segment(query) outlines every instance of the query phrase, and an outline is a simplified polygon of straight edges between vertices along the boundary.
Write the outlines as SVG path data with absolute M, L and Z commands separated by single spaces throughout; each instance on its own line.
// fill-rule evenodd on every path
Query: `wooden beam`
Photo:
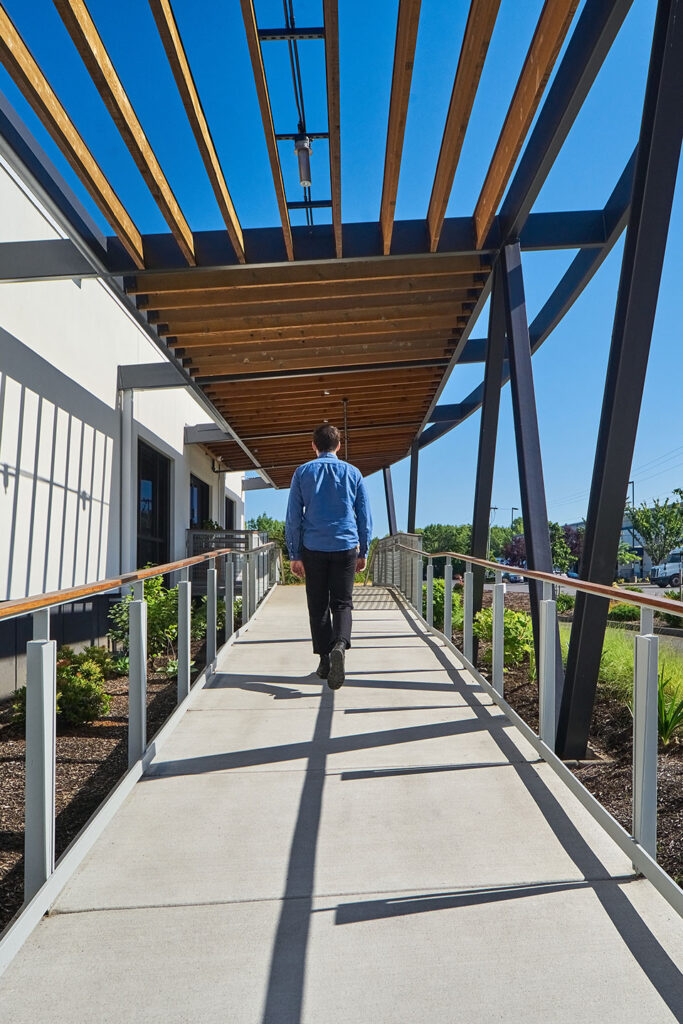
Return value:
M 289 260 L 294 260 L 292 235 L 282 174 L 263 60 L 259 39 L 253 0 L 240 0 L 250 58 L 261 115 L 264 133 L 281 221 L 286 252 Z
M 196 263 L 192 233 L 157 159 L 151 147 L 86 6 L 83 0 L 54 0 L 55 5 L 70 35 L 140 172 L 170 228 L 187 262 L 192 266 Z
M 384 256 L 390 253 L 399 176 L 417 38 L 421 0 L 400 0 L 398 14 L 389 112 L 380 216 Z
M 339 54 L 338 0 L 323 0 L 323 9 L 325 32 L 325 54 L 328 120 L 328 136 L 332 217 L 335 242 L 335 251 L 338 259 L 342 257 L 341 174 L 340 131 L 340 89 Z
M 241 287 L 283 286 L 320 284 L 326 288 L 331 282 L 346 281 L 373 281 L 422 276 L 490 274 L 490 262 L 487 258 L 475 255 L 426 254 L 419 256 L 397 257 L 377 257 L 347 260 L 340 262 L 330 261 L 313 264 L 281 264 L 273 266 L 244 266 L 218 270 L 199 268 L 186 271 L 144 273 L 128 284 L 127 289 L 129 294 L 184 290 Z
M 481 74 L 501 0 L 472 0 L 467 21 L 438 160 L 427 215 L 427 221 L 431 253 L 437 250 L 452 187 Z
M 579 0 L 546 0 L 537 25 L 521 72 L 474 213 L 476 246 L 481 249 L 487 236 L 527 133 L 575 13 Z
M 86 188 L 99 209 L 139 269 L 144 268 L 142 238 L 132 219 L 119 199 L 19 34 L 4 8 L 0 4 L 0 59 L 17 86 Z
M 364 311 L 379 310 L 415 309 L 420 311 L 438 304 L 450 304 L 451 308 L 460 307 L 466 303 L 474 304 L 478 298 L 480 289 L 463 288 L 455 290 L 415 291 L 393 295 L 381 294 L 365 296 L 361 301 L 358 296 L 330 297 L 326 299 L 280 300 L 268 302 L 257 302 L 252 294 L 250 303 L 205 304 L 201 306 L 192 302 L 189 306 L 157 307 L 146 310 L 149 323 L 203 321 L 209 319 L 262 316 L 265 324 L 267 317 L 275 315 L 289 315 L 318 314 L 326 310 L 329 314 L 329 319 L 333 320 L 338 312 L 358 311 L 361 304 Z
M 174 336 L 177 340 L 169 343 L 175 346 L 191 349 L 193 345 L 220 344 L 229 344 L 269 339 L 274 342 L 278 340 L 294 340 L 310 338 L 340 338 L 347 335 L 370 334 L 389 335 L 401 332 L 419 333 L 445 330 L 454 330 L 464 326 L 467 321 L 467 316 L 457 316 L 451 312 L 442 316 L 351 324 L 296 327 L 279 327 L 247 331 L 204 331 L 182 333 L 177 331 Z M 165 325 L 159 325 L 159 332 L 162 337 L 166 335 Z
M 212 310 L 209 315 L 200 316 L 198 311 L 193 309 L 185 313 L 176 312 L 164 323 L 158 322 L 159 334 L 166 335 L 212 332 L 218 331 L 228 333 L 233 330 L 242 333 L 253 330 L 259 332 L 275 328 L 318 326 L 329 327 L 340 324 L 390 323 L 405 318 L 416 319 L 424 316 L 430 320 L 444 315 L 454 319 L 463 314 L 463 302 L 438 301 L 419 305 L 384 305 L 359 308 L 357 304 L 352 309 L 338 309 L 297 312 L 289 312 L 286 308 L 283 312 L 258 315 L 237 315 L 231 310 L 227 316 Z
M 190 124 L 237 258 L 241 263 L 245 262 L 244 242 L 241 227 L 225 179 L 185 51 L 170 0 L 148 0 Z
M 371 353 L 437 350 L 441 352 L 447 351 L 450 346 L 455 346 L 457 340 L 448 337 L 423 339 L 405 338 L 400 336 L 372 340 L 341 339 L 333 344 L 321 345 L 315 340 L 300 342 L 279 344 L 261 343 L 245 346 L 213 349 L 209 347 L 199 350 L 195 348 L 188 350 L 187 364 L 194 366 L 200 363 L 204 365 L 213 360 L 221 363 L 230 360 L 247 364 L 258 358 L 282 361 L 300 356 L 306 356 L 316 365 L 319 360 L 323 362 L 331 355 L 349 355 L 351 362 L 356 362 L 359 354 L 364 356 Z
M 261 359 L 253 359 L 246 362 L 233 359 L 221 363 L 209 362 L 199 360 L 197 366 L 193 368 L 193 375 L 204 377 L 226 374 L 255 373 L 270 371 L 283 371 L 311 369 L 311 362 L 309 356 L 305 355 L 298 358 L 279 359 L 275 358 Z M 350 365 L 356 366 L 366 363 L 374 364 L 387 363 L 392 364 L 399 359 L 403 362 L 445 358 L 443 345 L 404 354 L 388 350 L 378 353 L 374 353 L 366 358 L 364 353 L 359 353 L 357 359 L 352 362 L 348 354 L 340 355 L 331 350 L 328 355 L 320 355 L 319 360 L 319 368 L 342 367 Z
M 139 309 L 159 311 L 173 309 L 205 308 L 219 306 L 232 307 L 240 311 L 252 304 L 266 312 L 270 307 L 286 304 L 309 302 L 312 308 L 358 302 L 379 304 L 383 301 L 401 303 L 426 294 L 435 296 L 440 293 L 459 295 L 469 291 L 477 299 L 483 286 L 478 275 L 458 275 L 454 281 L 447 275 L 411 277 L 391 279 L 298 285 L 288 287 L 263 285 L 256 294 L 253 288 L 239 288 L 196 289 L 138 294 L 137 305 Z

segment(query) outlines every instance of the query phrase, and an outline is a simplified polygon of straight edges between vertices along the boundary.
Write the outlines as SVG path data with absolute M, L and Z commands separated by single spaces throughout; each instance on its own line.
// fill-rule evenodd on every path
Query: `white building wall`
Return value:
M 86 280 L 0 284 L 0 599 L 15 598 L 100 579 L 120 572 L 120 533 L 121 413 L 117 405 L 117 365 L 161 361 L 165 358 L 101 280 Z M 184 426 L 210 420 L 189 391 L 175 389 L 134 394 L 133 480 L 130 517 L 134 532 L 136 523 L 137 471 L 135 455 L 138 436 L 172 460 L 171 558 L 184 557 L 189 516 L 189 479 L 192 472 L 211 486 L 212 518 L 223 524 L 225 494 L 238 499 L 236 526 L 244 525 L 240 474 L 213 474 L 209 456 L 197 446 L 184 447 Z M 0 164 L 0 242 L 61 237 L 59 231 L 6 167 Z

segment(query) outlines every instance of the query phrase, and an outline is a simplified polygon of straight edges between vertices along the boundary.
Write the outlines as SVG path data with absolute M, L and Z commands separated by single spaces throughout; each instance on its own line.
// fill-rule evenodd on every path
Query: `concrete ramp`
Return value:
M 1 1018 L 10 1022 L 161 1022 L 305 1024 L 435 1022 L 530 1024 L 666 1024 L 683 1019 L 683 927 L 681 921 L 647 881 L 633 879 L 630 863 L 474 681 L 456 668 L 454 657 L 384 590 L 357 588 L 354 645 L 347 657 L 348 683 L 334 694 L 314 676 L 303 588 L 278 588 L 244 637 L 221 655 L 218 675 L 201 694 L 45 919 L 0 981 Z

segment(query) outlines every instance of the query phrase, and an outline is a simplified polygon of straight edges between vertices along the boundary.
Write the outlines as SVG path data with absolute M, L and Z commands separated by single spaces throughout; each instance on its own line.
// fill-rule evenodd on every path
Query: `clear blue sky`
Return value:
M 563 523 L 580 519 L 586 512 L 623 243 L 619 243 L 567 317 L 533 358 L 549 515 Z M 244 227 L 271 226 L 279 222 L 238 0 L 198 5 L 195 0 L 175 0 L 173 4 L 238 215 Z M 534 208 L 538 211 L 602 207 L 637 141 L 656 0 L 636 0 Z M 89 0 L 89 7 L 152 144 L 193 230 L 221 228 L 222 222 L 145 0 Z M 343 220 L 370 220 L 378 218 L 398 0 L 340 0 Z M 679 179 L 633 466 L 637 501 L 666 496 L 683 483 L 683 363 L 681 359 L 680 270 L 683 262 L 683 181 Z M 165 224 L 81 62 L 50 0 L 5 0 L 11 16 L 142 231 L 165 231 Z M 465 1 L 423 0 L 397 207 L 397 218 L 425 217 L 468 6 Z M 448 215 L 471 215 L 543 0 L 503 0 L 448 208 Z M 471 517 L 479 419 L 479 413 L 421 453 L 417 524 L 468 521 Z M 493 496 L 497 522 L 509 522 L 511 508 L 520 506 L 509 389 L 504 388 Z M 296 131 L 296 116 L 285 44 L 265 43 L 264 50 L 276 131 Z M 567 251 L 524 255 L 529 319 L 538 311 L 575 254 Z M 312 41 L 300 46 L 308 128 L 326 130 L 323 43 Z M 1 68 L 0 84 L 102 227 L 107 227 L 61 155 Z M 456 367 L 443 396 L 444 401 L 461 401 L 481 379 L 481 366 Z M 283 518 L 288 492 L 257 491 L 248 495 L 247 515 L 264 511 Z M 312 159 L 314 199 L 330 196 L 326 142 L 317 142 Z M 281 143 L 281 158 L 288 198 L 301 198 L 292 143 Z M 393 467 L 399 524 L 406 525 L 408 461 Z M 297 25 L 321 24 L 321 0 L 293 0 Z M 378 533 L 386 532 L 386 515 L 380 474 L 368 479 Z M 256 0 L 259 26 L 282 25 L 281 0 Z M 474 334 L 485 334 L 486 310 Z

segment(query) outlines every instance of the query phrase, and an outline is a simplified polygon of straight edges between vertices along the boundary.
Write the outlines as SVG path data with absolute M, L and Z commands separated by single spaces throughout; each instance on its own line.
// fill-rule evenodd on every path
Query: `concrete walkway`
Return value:
M 683 926 L 647 881 L 629 879 L 630 864 L 472 680 L 456 671 L 454 659 L 382 590 L 358 590 L 354 648 L 348 653 L 348 684 L 334 695 L 307 671 L 313 667 L 302 588 L 278 589 L 245 636 L 224 654 L 214 683 L 204 690 L 46 918 L 0 982 L 0 1016 L 11 1024 L 120 1022 L 294 1024 L 437 1022 L 480 1024 L 662 1024 L 683 1019 Z

